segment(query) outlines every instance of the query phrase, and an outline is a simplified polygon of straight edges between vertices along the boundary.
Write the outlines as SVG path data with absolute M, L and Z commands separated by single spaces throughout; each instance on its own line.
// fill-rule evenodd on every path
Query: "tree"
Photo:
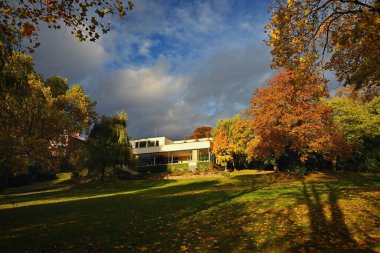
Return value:
M 69 88 L 68 81 L 67 79 L 59 76 L 54 76 L 47 79 L 44 84 L 50 89 L 54 106 L 53 107 L 52 117 L 54 117 L 56 123 L 54 126 L 55 131 L 59 131 L 60 133 L 57 138 L 51 140 L 51 142 L 58 145 L 51 146 L 60 150 L 55 150 L 55 154 L 60 160 L 71 168 L 77 170 L 81 170 L 85 168 L 86 151 L 83 141 L 79 138 L 81 133 L 88 134 L 89 128 L 96 118 L 97 115 L 94 109 L 96 103 L 90 100 L 89 96 L 83 92 L 82 86 L 74 85 Z
M 309 159 L 321 155 L 326 159 L 334 162 L 339 154 L 339 150 L 343 150 L 344 144 L 343 139 L 338 129 L 334 124 L 333 119 L 332 108 L 329 106 L 320 102 L 320 99 L 328 96 L 325 80 L 318 76 L 310 76 L 306 79 L 300 79 L 294 72 L 288 71 L 281 71 L 273 78 L 268 81 L 267 86 L 256 90 L 251 101 L 251 106 L 248 110 L 248 114 L 252 115 L 252 128 L 254 132 L 254 138 L 247 143 L 247 153 L 249 157 L 255 159 L 264 158 L 270 160 L 277 171 L 279 160 L 288 154 L 291 154 L 303 164 Z
M 18 44 L 23 38 L 27 38 L 31 42 L 36 41 L 34 48 L 39 46 L 37 36 L 40 23 L 47 23 L 49 28 L 54 29 L 60 29 L 64 26 L 68 27 L 72 34 L 80 41 L 88 40 L 95 41 L 100 37 L 99 33 L 107 33 L 110 29 L 111 25 L 110 14 L 118 14 L 122 19 L 126 16 L 127 12 L 133 9 L 133 5 L 132 1 L 107 0 L 92 0 L 84 1 L 76 0 L 72 1 L 56 0 L 26 0 L 16 1 L 4 0 L 0 2 L 0 29 L 2 34 L 13 44 Z M 29 51 L 33 51 L 33 47 L 28 47 Z
M 217 121 L 215 128 L 212 132 L 213 138 L 212 152 L 216 155 L 217 162 L 226 168 L 231 164 L 233 169 L 240 167 L 241 163 L 245 158 L 245 146 L 247 135 L 246 129 L 247 125 L 245 121 L 241 118 L 239 114 L 229 119 L 222 119 Z
M 102 181 L 106 174 L 106 170 L 108 169 L 112 172 L 122 167 L 131 165 L 132 158 L 132 154 L 128 138 L 127 127 L 127 113 L 122 112 L 112 117 L 102 116 L 94 125 L 89 135 L 88 142 L 88 149 L 90 157 L 88 166 L 92 171 L 93 174 L 100 173 Z
M 363 1 L 357 0 L 277 0 L 273 6 L 271 19 L 266 30 L 270 32 L 268 45 L 272 47 L 273 62 L 272 67 L 283 67 L 294 71 L 299 70 L 313 73 L 319 68 L 334 70 L 339 81 L 343 81 L 347 84 L 354 85 L 358 88 L 365 86 L 379 86 L 380 74 L 380 23 L 380 2 L 375 0 Z
M 192 135 L 187 138 L 188 139 L 194 139 L 207 138 L 211 137 L 212 127 L 206 126 L 201 126 L 199 127 L 198 127 L 194 130 Z
M 346 166 L 354 169 L 365 170 L 378 170 L 380 165 L 380 96 L 375 97 L 371 101 L 363 102 L 354 97 L 341 96 L 330 99 L 326 101 L 334 110 L 334 118 L 344 135 L 346 139 L 353 147 L 355 152 Z
M 38 172 L 55 172 L 57 168 L 57 161 L 60 155 L 64 153 L 66 137 L 76 133 L 81 133 L 89 127 L 95 114 L 94 104 L 79 86 L 74 86 L 55 96 L 51 93 L 53 83 L 45 84 L 40 76 L 34 70 L 31 56 L 19 53 L 11 53 L 4 58 L 4 64 L 0 64 L 0 172 L 0 191 L 5 187 L 9 175 L 29 174 L 28 168 L 33 167 L 38 168 Z
M 54 76 L 49 78 L 44 82 L 44 83 L 46 87 L 49 87 L 53 97 L 57 97 L 61 95 L 63 95 L 67 92 L 69 88 L 68 84 L 68 80 L 66 78 L 59 76 Z

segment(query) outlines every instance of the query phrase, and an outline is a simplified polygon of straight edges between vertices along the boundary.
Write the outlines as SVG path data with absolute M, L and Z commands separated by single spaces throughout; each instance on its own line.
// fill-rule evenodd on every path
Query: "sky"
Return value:
M 266 80 L 275 74 L 270 68 L 270 48 L 266 46 L 264 28 L 269 19 L 268 9 L 271 2 L 262 0 L 211 0 L 207 1 L 173 0 L 134 0 L 135 7 L 123 22 L 115 18 L 110 32 L 97 41 L 80 43 L 66 30 L 50 30 L 42 26 L 39 35 L 41 45 L 34 53 L 35 69 L 46 78 L 55 75 L 60 75 L 68 78 L 71 85 L 80 84 L 93 100 L 97 101 L 96 109 L 99 114 L 112 115 L 121 110 L 126 111 L 129 117 L 128 130 L 132 138 L 142 138 L 158 136 L 164 136 L 174 139 L 182 139 L 190 135 L 195 127 L 202 126 L 214 126 L 218 119 L 230 117 L 242 112 L 247 106 L 254 90 L 264 85 Z

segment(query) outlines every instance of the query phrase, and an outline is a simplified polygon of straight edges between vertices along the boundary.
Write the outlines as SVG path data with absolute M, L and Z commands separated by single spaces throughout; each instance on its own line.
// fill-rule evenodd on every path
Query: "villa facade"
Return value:
M 211 152 L 212 138 L 192 139 L 189 140 L 173 141 L 165 137 L 157 137 L 153 138 L 150 138 L 134 140 L 130 141 L 133 153 L 138 158 L 139 166 L 143 166 L 178 163 L 189 163 L 190 168 L 199 161 L 209 161 L 214 162 L 215 158 Z

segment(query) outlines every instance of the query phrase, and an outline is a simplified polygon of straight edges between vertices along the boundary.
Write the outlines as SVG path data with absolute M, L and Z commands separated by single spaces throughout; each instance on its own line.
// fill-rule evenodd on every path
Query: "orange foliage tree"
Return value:
M 338 129 L 334 124 L 333 119 L 332 108 L 326 104 L 321 102 L 321 98 L 328 97 L 328 93 L 325 80 L 316 75 L 300 78 L 295 72 L 287 71 L 281 71 L 273 78 L 268 81 L 267 86 L 256 90 L 251 101 L 251 105 L 247 113 L 253 116 L 251 122 L 254 133 L 254 137 L 248 142 L 246 151 L 248 156 L 252 159 L 262 158 L 269 159 L 277 171 L 279 159 L 284 156 L 288 151 L 294 153 L 301 163 L 305 162 L 310 158 L 318 155 L 322 155 L 324 159 L 335 162 L 340 150 L 343 146 L 344 140 Z
M 189 139 L 194 139 L 207 138 L 211 137 L 212 127 L 208 126 L 201 126 L 199 127 L 198 127 L 194 130 L 192 135 L 187 138 Z

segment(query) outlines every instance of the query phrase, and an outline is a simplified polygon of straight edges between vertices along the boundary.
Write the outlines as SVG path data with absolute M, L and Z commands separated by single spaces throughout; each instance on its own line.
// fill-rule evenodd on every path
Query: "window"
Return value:
M 139 145 L 140 148 L 145 148 L 147 146 L 147 142 L 146 141 L 142 141 L 138 143 L 140 143 L 140 147 Z
M 148 147 L 154 147 L 155 146 L 155 142 L 153 141 L 148 141 Z
M 135 148 L 139 148 L 139 142 L 135 142 Z
M 159 146 L 159 141 L 157 139 L 156 144 L 156 146 Z

